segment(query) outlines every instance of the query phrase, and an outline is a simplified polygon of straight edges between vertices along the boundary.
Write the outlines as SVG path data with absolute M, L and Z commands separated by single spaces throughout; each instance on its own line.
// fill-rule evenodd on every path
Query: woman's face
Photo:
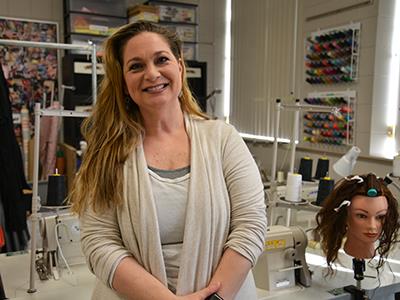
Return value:
M 382 232 L 382 227 L 388 208 L 388 203 L 385 196 L 371 197 L 359 195 L 352 198 L 348 211 L 347 226 L 348 224 L 347 237 L 349 239 L 353 239 L 363 243 L 374 243 L 380 236 Z
M 143 32 L 132 38 L 128 41 L 123 52 L 123 73 L 127 91 L 134 102 L 138 105 L 141 110 L 147 110 L 151 111 L 162 107 L 175 101 L 178 105 L 178 96 L 182 87 L 182 73 L 183 67 L 181 61 L 176 59 L 171 50 L 168 44 L 162 36 L 156 33 L 148 32 Z

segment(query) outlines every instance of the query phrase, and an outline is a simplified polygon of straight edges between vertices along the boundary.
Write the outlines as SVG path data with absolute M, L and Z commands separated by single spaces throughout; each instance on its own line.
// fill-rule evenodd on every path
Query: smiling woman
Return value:
M 188 87 L 181 43 L 176 34 L 150 22 L 137 22 L 122 27 L 105 42 L 104 58 L 105 73 L 93 114 L 84 122 L 83 130 L 88 146 L 71 195 L 72 209 L 80 215 L 82 247 L 90 268 L 99 280 L 93 295 L 94 299 L 154 299 L 175 300 L 216 298 L 245 300 L 258 298 L 251 268 L 263 250 L 266 227 L 266 212 L 263 187 L 257 166 L 243 140 L 232 126 L 218 120 L 211 120 L 201 112 Z
M 336 184 L 334 189 L 325 201 L 323 206 L 316 216 L 317 224 L 316 232 L 321 236 L 321 246 L 326 256 L 328 265 L 332 273 L 332 265 L 337 259 L 339 249 L 343 246 L 344 251 L 349 255 L 359 259 L 370 259 L 379 254 L 380 256 L 377 268 L 381 267 L 390 250 L 392 245 L 396 242 L 397 237 L 397 233 L 400 227 L 399 219 L 398 204 L 396 200 L 381 178 L 377 177 L 372 173 L 365 175 L 359 175 L 346 177 Z

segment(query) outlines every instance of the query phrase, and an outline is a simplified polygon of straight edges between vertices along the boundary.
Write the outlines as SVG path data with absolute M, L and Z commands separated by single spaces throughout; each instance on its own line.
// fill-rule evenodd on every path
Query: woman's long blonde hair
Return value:
M 165 28 L 149 22 L 141 21 L 123 26 L 105 41 L 103 61 L 105 73 L 100 85 L 97 100 L 92 113 L 82 124 L 82 133 L 88 145 L 82 163 L 75 179 L 73 188 L 69 196 L 69 200 L 72 206 L 72 211 L 81 214 L 88 205 L 96 211 L 102 211 L 113 206 L 122 203 L 123 193 L 123 167 L 129 153 L 134 150 L 143 131 L 141 115 L 138 106 L 124 94 L 125 86 L 123 74 L 123 52 L 126 44 L 133 37 L 143 32 L 151 32 L 156 33 L 163 37 L 168 44 L 175 58 L 183 62 L 182 92 L 179 98 L 182 111 L 204 118 L 208 118 L 201 110 L 192 95 L 187 82 L 185 65 L 182 53 L 182 44 L 177 35 Z

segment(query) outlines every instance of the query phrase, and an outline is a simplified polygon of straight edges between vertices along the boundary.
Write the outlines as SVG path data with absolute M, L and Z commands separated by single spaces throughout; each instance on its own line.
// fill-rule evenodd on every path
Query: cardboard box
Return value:
M 67 144 L 63 143 L 62 145 L 61 143 L 61 149 L 63 150 L 65 159 L 65 172 L 67 184 L 67 189 L 68 193 L 70 192 L 73 185 L 73 182 L 76 174 L 77 168 L 77 158 L 76 149 L 73 147 Z
M 132 23 L 141 20 L 149 21 L 154 22 L 158 22 L 159 20 L 159 16 L 157 7 L 149 5 L 137 5 L 132 7 L 128 8 L 128 13 L 129 23 Z

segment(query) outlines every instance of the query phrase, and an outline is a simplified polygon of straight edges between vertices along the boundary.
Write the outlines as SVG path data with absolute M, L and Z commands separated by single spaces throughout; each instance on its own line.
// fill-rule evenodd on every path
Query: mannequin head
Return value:
M 392 245 L 396 240 L 398 231 L 400 226 L 399 222 L 398 203 L 382 179 L 376 177 L 375 174 L 371 174 L 356 176 L 350 176 L 343 179 L 338 182 L 331 193 L 325 200 L 323 206 L 316 216 L 317 224 L 316 232 L 321 236 L 321 247 L 327 258 L 328 267 L 332 270 L 331 265 L 337 258 L 338 252 L 342 245 L 344 238 L 346 238 L 344 249 L 346 253 L 357 258 L 373 258 L 377 253 L 381 256 L 377 268 L 382 267 L 383 259 L 387 256 Z
M 382 228 L 388 209 L 388 203 L 386 197 L 384 196 L 371 197 L 362 195 L 357 195 L 352 198 L 351 203 L 347 208 L 347 225 L 346 240 L 344 246 L 344 251 L 349 255 L 359 259 L 373 258 L 375 253 L 375 243 L 382 234 Z

